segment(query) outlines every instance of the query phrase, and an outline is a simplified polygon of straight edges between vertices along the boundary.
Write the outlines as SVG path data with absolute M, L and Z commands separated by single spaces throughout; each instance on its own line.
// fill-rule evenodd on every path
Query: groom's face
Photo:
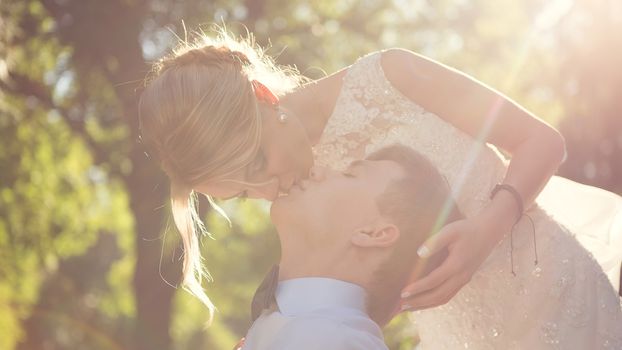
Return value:
M 349 233 L 367 226 L 380 219 L 380 214 L 375 200 L 384 192 L 388 185 L 404 176 L 403 170 L 396 162 L 387 160 L 363 160 L 354 162 L 343 172 L 338 172 L 327 168 L 319 167 L 312 168 L 309 179 L 302 182 L 299 187 L 293 187 L 290 191 L 288 196 L 281 197 L 274 201 L 271 210 L 272 219 L 280 233 L 298 231 L 302 234 L 311 233 L 314 239 L 322 239 L 322 233 L 332 235 L 342 233 Z

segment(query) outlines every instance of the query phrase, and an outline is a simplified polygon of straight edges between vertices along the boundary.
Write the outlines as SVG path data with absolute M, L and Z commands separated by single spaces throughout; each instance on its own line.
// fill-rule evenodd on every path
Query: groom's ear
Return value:
M 398 227 L 393 224 L 385 223 L 378 223 L 380 224 L 362 227 L 354 231 L 350 241 L 354 245 L 360 247 L 375 247 L 384 248 L 389 247 L 395 244 L 399 238 L 400 234 Z

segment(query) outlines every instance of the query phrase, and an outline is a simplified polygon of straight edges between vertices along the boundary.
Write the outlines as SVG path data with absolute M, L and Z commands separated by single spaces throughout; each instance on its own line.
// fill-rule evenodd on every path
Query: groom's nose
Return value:
M 309 180 L 319 182 L 317 181 L 322 181 L 326 178 L 327 170 L 326 168 L 319 166 L 314 165 L 310 168 L 309 173 Z

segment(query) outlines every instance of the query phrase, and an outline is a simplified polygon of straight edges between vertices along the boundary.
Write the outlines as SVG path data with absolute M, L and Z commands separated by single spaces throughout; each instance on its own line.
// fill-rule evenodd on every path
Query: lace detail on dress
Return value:
M 516 227 L 514 233 L 514 254 L 516 278 L 510 272 L 510 253 L 509 238 L 503 240 L 465 287 L 447 305 L 415 313 L 423 349 L 597 349 L 622 349 L 622 325 L 620 301 L 600 267 L 569 232 L 553 220 L 535 204 L 528 212 L 535 222 L 540 262 L 534 267 L 531 225 L 525 218 Z M 377 149 L 397 143 L 409 146 L 427 157 L 447 179 L 457 203 L 465 215 L 473 216 L 489 203 L 488 195 L 496 183 L 503 181 L 508 164 L 495 147 L 479 141 L 421 107 L 402 94 L 385 77 L 381 64 L 381 53 L 377 52 L 361 58 L 348 69 L 332 115 L 328 121 L 320 141 L 314 148 L 317 164 L 343 169 L 353 160 L 363 158 Z
M 477 141 L 457 128 L 424 109 L 403 95 L 385 78 L 380 61 L 380 52 L 362 58 L 350 68 L 343 81 L 343 86 L 332 116 L 327 123 L 322 139 L 315 148 L 318 163 L 343 168 L 352 160 L 363 157 L 377 149 L 393 143 L 401 143 L 414 148 L 426 156 L 436 165 L 452 186 L 458 204 L 466 215 L 471 215 L 481 209 L 488 201 L 487 194 L 497 182 L 504 178 L 506 167 L 502 158 L 493 146 Z M 482 167 L 489 171 L 481 171 Z

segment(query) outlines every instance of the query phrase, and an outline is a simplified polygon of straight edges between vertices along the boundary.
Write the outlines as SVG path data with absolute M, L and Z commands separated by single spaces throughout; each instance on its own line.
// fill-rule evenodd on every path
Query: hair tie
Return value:
M 492 191 L 491 190 L 490 199 L 493 199 L 496 194 L 501 190 L 505 190 L 509 192 L 513 197 L 516 203 L 518 211 L 518 217 L 516 223 L 521 219 L 524 213 L 524 206 L 523 201 L 521 196 L 516 189 L 512 186 L 508 184 L 496 184 Z
M 524 206 L 522 198 L 516 189 L 512 186 L 508 184 L 497 184 L 493 189 L 490 195 L 490 199 L 493 199 L 496 194 L 501 190 L 506 190 L 513 196 L 517 206 L 519 215 L 517 221 L 513 225 L 510 232 L 510 248 L 511 270 L 512 275 L 516 276 L 514 268 L 513 249 L 514 251 L 513 237 L 514 227 L 519 223 L 523 216 L 526 216 L 529 220 L 531 224 L 532 228 L 534 247 L 534 265 L 538 266 L 538 258 L 535 227 L 535 224 L 532 218 L 524 212 Z

